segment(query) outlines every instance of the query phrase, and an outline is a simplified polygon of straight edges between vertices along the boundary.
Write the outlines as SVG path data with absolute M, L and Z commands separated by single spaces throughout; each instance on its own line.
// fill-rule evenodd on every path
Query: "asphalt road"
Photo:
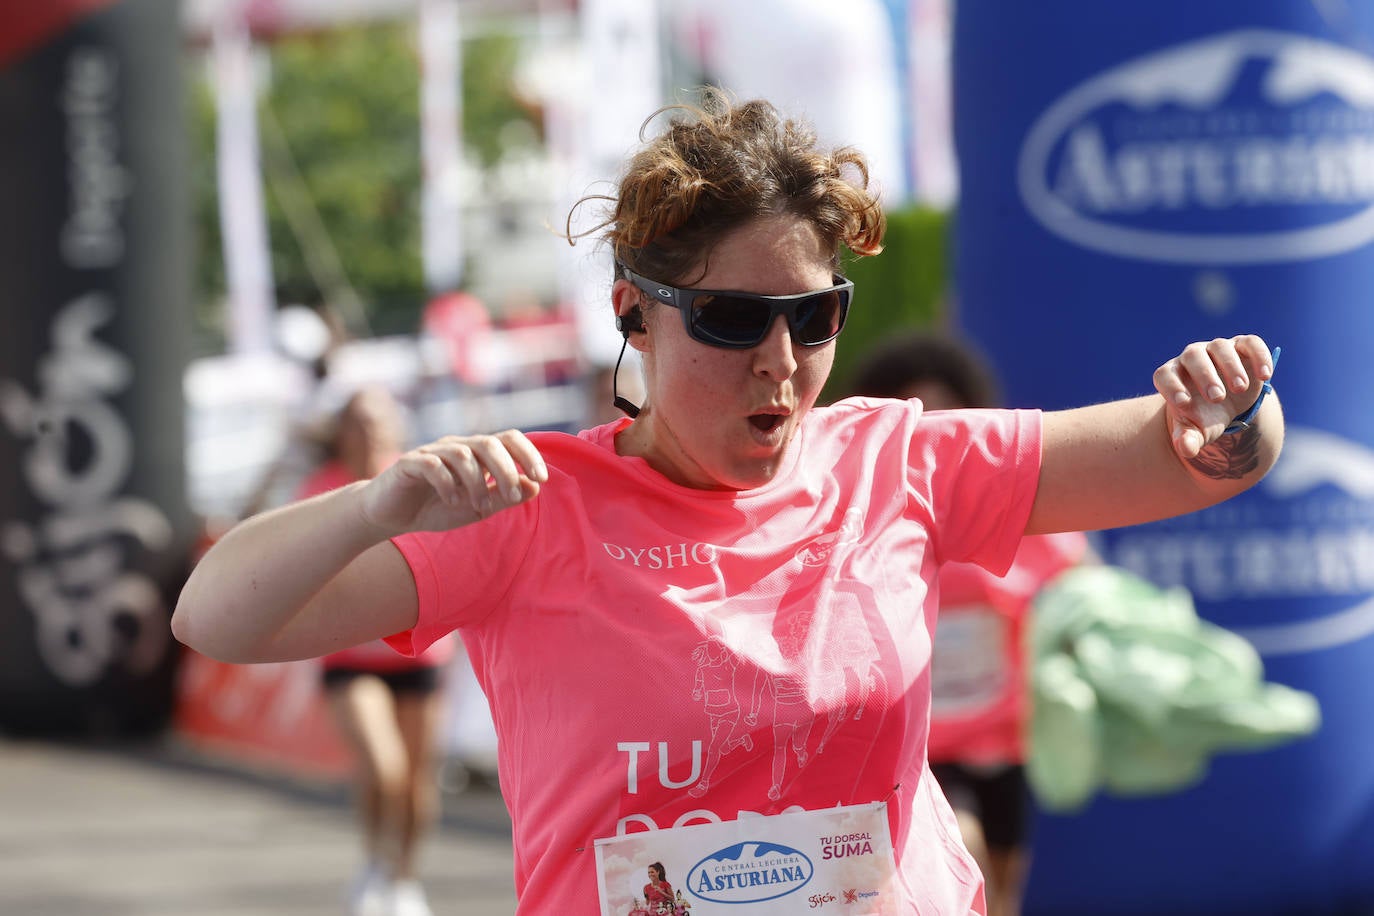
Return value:
M 360 862 L 357 838 L 344 787 L 293 783 L 207 760 L 169 742 L 98 746 L 0 739 L 0 913 L 33 916 L 340 916 L 345 890 Z M 443 821 L 423 851 L 420 873 L 437 916 L 510 916 L 514 908 L 509 820 L 496 789 L 476 782 L 463 791 L 445 793 Z

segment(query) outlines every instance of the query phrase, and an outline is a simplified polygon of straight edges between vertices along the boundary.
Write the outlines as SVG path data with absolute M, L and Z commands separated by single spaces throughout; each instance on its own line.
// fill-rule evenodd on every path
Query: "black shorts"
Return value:
M 1029 817 L 1029 796 L 1023 765 L 1014 765 L 992 768 L 949 763 L 931 763 L 931 770 L 952 806 L 973 811 L 980 820 L 988 848 L 1006 850 L 1025 845 L 1027 840 Z
M 414 693 L 425 694 L 432 693 L 442 686 L 442 667 L 424 667 L 382 672 L 377 672 L 354 668 L 342 667 L 325 668 L 323 675 L 323 682 L 326 690 L 337 688 L 359 677 L 372 676 L 380 679 L 395 693 Z

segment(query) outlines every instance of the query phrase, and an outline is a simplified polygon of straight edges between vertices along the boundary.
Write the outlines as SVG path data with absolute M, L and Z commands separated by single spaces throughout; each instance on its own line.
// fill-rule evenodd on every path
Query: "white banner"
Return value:
M 421 67 L 422 227 L 422 260 L 427 287 L 431 293 L 441 293 L 460 288 L 463 281 L 463 250 L 460 183 L 461 148 L 461 27 L 457 0 L 419 0 L 417 28 Z
M 704 74 L 742 99 L 765 98 L 787 115 L 809 119 L 824 146 L 855 146 L 867 156 L 875 185 L 880 189 L 885 204 L 897 204 L 908 198 L 896 38 L 882 0 L 748 0 L 696 0 L 686 8 L 698 10 L 695 29 Z
M 256 104 L 257 96 L 252 43 L 245 23 L 229 12 L 217 24 L 213 34 L 212 63 L 217 109 L 217 169 L 221 227 L 227 291 L 227 341 L 232 353 L 268 353 L 272 346 L 272 317 L 276 306 L 260 165 Z
M 628 155 L 637 147 L 640 126 L 651 113 L 665 103 L 661 62 L 658 5 L 650 0 L 583 0 L 579 7 L 581 47 L 573 60 L 566 56 L 546 99 L 546 128 L 556 169 L 560 195 L 551 222 L 561 232 L 570 208 L 577 199 L 588 193 L 614 194 L 613 184 Z M 612 366 L 621 347 L 621 335 L 615 330 L 610 295 L 612 266 L 608 250 L 589 237 L 572 247 L 558 243 L 560 294 L 574 305 L 583 354 L 593 365 Z M 579 211 L 572 227 L 575 233 L 599 222 L 602 214 L 595 202 Z M 627 371 L 634 371 L 636 353 L 631 350 L 626 360 Z
M 910 59 L 909 82 L 912 170 L 914 177 L 913 197 L 922 204 L 941 209 L 950 209 L 956 204 L 958 195 L 958 173 L 953 140 L 951 66 L 952 40 L 952 0 L 912 0 L 908 11 L 910 30 L 908 41 Z

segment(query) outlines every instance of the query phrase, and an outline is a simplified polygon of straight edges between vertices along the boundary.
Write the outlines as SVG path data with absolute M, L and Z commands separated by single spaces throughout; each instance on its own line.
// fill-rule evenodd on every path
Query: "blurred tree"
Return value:
M 465 145 L 484 167 L 490 168 L 515 147 L 540 142 L 542 135 L 542 117 L 515 90 L 514 76 L 523 51 L 521 40 L 514 32 L 493 30 L 471 38 L 464 43 L 462 64 L 463 94 L 463 126 Z
M 411 22 L 352 26 L 280 39 L 269 47 L 270 79 L 260 106 L 259 121 L 274 275 L 279 303 L 317 303 L 337 298 L 341 289 L 356 294 L 371 330 L 380 333 L 413 330 L 425 298 L 420 242 L 420 161 L 418 61 Z M 496 162 L 511 143 L 538 138 L 534 114 L 522 107 L 510 88 L 521 48 L 516 36 L 499 28 L 488 28 L 464 41 L 464 141 L 472 155 L 486 167 Z M 221 307 L 225 286 L 216 186 L 215 107 L 212 88 L 204 78 L 195 81 L 191 122 L 196 214 L 196 320 L 201 351 L 218 350 L 223 340 Z
M 272 75 L 260 116 L 264 171 L 268 174 L 269 228 L 279 302 L 308 302 L 331 297 L 335 290 L 320 288 L 330 280 L 314 271 L 302 245 L 332 246 L 345 277 L 366 304 L 370 325 L 412 328 L 424 293 L 419 230 L 420 141 L 418 124 L 419 82 L 411 29 L 399 24 L 344 28 L 280 41 L 271 47 Z M 323 233 L 301 233 L 299 211 L 288 196 L 302 192 L 322 225 Z
M 192 295 L 194 352 L 219 352 L 224 344 L 222 301 L 226 285 L 218 207 L 215 150 L 216 113 L 214 100 L 209 81 L 203 77 L 204 67 L 200 67 L 201 78 L 189 80 L 189 115 L 186 120 L 190 134 L 188 174 L 191 185 L 192 226 L 195 236 L 191 247 L 194 264 Z
M 946 321 L 945 299 L 949 289 L 949 237 L 952 214 L 918 205 L 889 211 L 883 252 L 875 257 L 858 258 L 846 252 L 845 273 L 855 284 L 855 297 L 842 335 L 838 338 L 834 366 L 823 397 L 827 402 L 847 393 L 850 375 L 859 358 L 876 343 L 900 329 L 929 327 Z

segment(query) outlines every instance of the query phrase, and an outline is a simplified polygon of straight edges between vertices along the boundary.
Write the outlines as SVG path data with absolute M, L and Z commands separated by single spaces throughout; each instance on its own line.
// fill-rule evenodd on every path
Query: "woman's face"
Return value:
M 746 490 L 769 482 L 776 475 L 807 411 L 814 405 L 833 365 L 834 343 L 807 348 L 793 343 L 785 320 L 776 319 L 763 342 L 747 351 L 712 347 L 689 338 L 676 308 L 657 304 L 645 312 L 646 334 L 632 334 L 631 341 L 643 354 L 648 398 L 641 416 L 618 438 L 619 451 L 645 458 L 653 468 L 679 484 L 702 489 Z M 742 291 L 768 295 L 788 295 L 832 286 L 831 253 L 810 223 L 791 215 L 761 219 L 726 235 L 712 253 L 706 273 L 690 282 L 692 288 Z M 618 281 L 614 296 L 620 315 L 643 299 L 628 281 Z

